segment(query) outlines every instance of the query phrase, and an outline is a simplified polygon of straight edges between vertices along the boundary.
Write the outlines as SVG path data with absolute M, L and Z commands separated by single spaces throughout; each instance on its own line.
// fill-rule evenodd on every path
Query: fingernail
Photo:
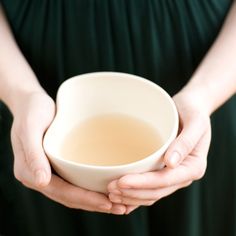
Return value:
M 35 181 L 36 185 L 40 186 L 45 184 L 46 182 L 46 176 L 47 178 L 45 171 L 43 170 L 37 170 L 35 173 Z
M 181 159 L 181 158 L 178 152 L 173 152 L 171 156 L 169 157 L 168 162 L 173 166 L 177 165 L 180 161 Z
M 113 206 L 111 212 L 114 214 L 121 215 L 125 214 L 126 210 L 126 208 L 121 206 Z

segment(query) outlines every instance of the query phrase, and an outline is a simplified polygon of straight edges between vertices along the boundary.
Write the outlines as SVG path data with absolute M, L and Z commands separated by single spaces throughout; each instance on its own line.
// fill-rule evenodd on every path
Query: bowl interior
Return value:
M 57 113 L 55 118 L 45 135 L 44 142 L 44 148 L 49 157 L 60 158 L 60 148 L 64 138 L 71 129 L 79 123 L 87 118 L 97 115 L 109 113 L 120 113 L 139 118 L 151 124 L 159 133 L 165 145 L 176 136 L 178 124 L 178 115 L 174 103 L 167 93 L 161 88 L 155 84 L 145 79 L 132 75 L 122 73 L 108 72 L 99 72 L 86 74 L 74 77 L 64 82 L 59 89 L 57 96 Z

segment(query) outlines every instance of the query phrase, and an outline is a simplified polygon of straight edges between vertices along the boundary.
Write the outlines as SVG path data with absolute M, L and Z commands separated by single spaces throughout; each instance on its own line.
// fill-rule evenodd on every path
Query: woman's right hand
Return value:
M 43 135 L 55 116 L 55 105 L 53 100 L 44 92 L 33 92 L 31 93 L 26 93 L 21 96 L 18 96 L 17 107 L 13 114 L 14 118 L 11 134 L 12 143 L 14 154 L 14 172 L 15 176 L 21 183 L 30 188 L 40 192 L 49 198 L 68 207 L 73 208 L 99 212 L 118 214 L 124 214 L 126 210 L 125 205 L 112 204 L 108 198 L 103 194 L 86 190 L 75 186 L 67 182 L 58 176 L 51 173 L 51 168 L 42 146 Z

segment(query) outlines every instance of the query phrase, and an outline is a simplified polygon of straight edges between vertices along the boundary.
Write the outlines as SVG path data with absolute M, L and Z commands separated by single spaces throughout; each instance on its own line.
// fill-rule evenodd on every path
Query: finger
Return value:
M 152 189 L 166 187 L 180 184 L 186 182 L 196 180 L 202 178 L 205 172 L 207 163 L 207 154 L 209 149 L 211 132 L 209 128 L 204 134 L 192 152 L 181 164 L 174 169 L 167 167 L 159 171 L 152 172 L 148 172 L 143 174 L 127 175 L 121 178 L 116 182 L 112 183 L 110 187 L 112 191 L 112 189 L 127 188 L 131 188 Z
M 206 156 L 201 156 L 203 157 L 189 155 L 179 166 L 173 169 L 167 167 L 159 171 L 149 172 L 141 174 L 137 174 L 127 175 L 122 177 L 117 181 L 116 185 L 118 190 L 127 188 L 144 189 L 154 189 L 173 186 L 189 181 L 200 179 L 204 175 L 206 168 Z M 201 155 L 206 155 L 205 153 Z
M 53 116 L 49 117 L 45 117 L 39 112 L 32 112 L 32 113 L 25 122 L 24 127 L 24 132 L 22 132 L 22 137 L 20 137 L 20 140 L 24 140 L 24 143 L 20 143 L 24 148 L 25 160 L 28 167 L 31 170 L 36 187 L 37 186 L 46 186 L 50 182 L 51 174 L 50 166 L 47 158 L 44 152 L 42 143 L 43 141 L 43 136 L 46 129 L 50 123 Z M 38 116 L 41 115 L 40 122 L 37 122 L 39 118 L 34 116 Z
M 140 206 L 127 206 L 125 214 L 128 215 L 129 214 L 139 207 Z
M 163 170 L 151 172 L 140 174 L 127 175 L 118 180 L 117 184 L 117 188 L 120 192 L 121 191 L 125 189 L 154 189 L 168 187 L 179 184 L 180 183 L 185 182 L 192 178 L 190 174 L 192 175 L 191 170 L 189 170 L 185 165 L 181 165 L 174 169 L 166 168 L 163 169 Z
M 36 140 L 34 145 L 30 144 L 29 145 L 28 149 L 25 150 L 25 159 L 27 166 L 31 172 L 33 178 L 32 179 L 34 182 L 35 186 L 40 187 L 42 187 L 48 185 L 50 181 L 51 176 L 51 172 L 49 163 L 47 158 L 43 151 L 42 147 L 38 146 L 39 144 L 37 146 L 37 141 Z
M 167 192 L 172 189 L 178 189 L 183 188 L 189 186 L 192 182 L 193 181 L 188 181 L 184 183 L 183 183 L 173 186 L 165 188 L 151 189 L 121 189 L 121 193 L 122 192 L 120 195 L 121 197 L 132 198 L 143 200 L 145 200 L 152 201 L 152 200 L 156 201 L 162 198 L 165 192 Z
M 14 137 L 16 136 L 12 134 L 11 138 L 12 140 L 12 145 L 14 156 L 14 174 L 17 180 L 19 181 L 28 187 L 30 187 L 34 185 L 34 181 L 32 181 L 33 178 L 32 173 L 29 169 L 26 164 L 24 151 L 22 146 L 18 138 Z
M 40 191 L 49 198 L 66 206 L 70 208 L 82 209 L 84 210 L 110 213 L 111 207 L 112 209 L 112 204 L 107 197 L 103 194 L 91 191 L 86 190 L 75 186 L 68 183 L 62 179 L 55 175 L 52 175 L 51 181 L 50 181 L 49 185 L 39 190 Z
M 111 193 L 109 194 L 109 198 L 112 202 L 133 206 L 141 205 L 145 206 L 149 206 L 153 204 L 163 198 L 167 196 L 184 187 L 188 186 L 191 183 L 189 182 L 182 184 L 165 188 L 154 190 L 130 190 L 128 190 L 133 192 L 129 192 L 128 196 L 122 195 L 116 195 Z
M 114 194 L 118 195 L 122 194 L 121 193 L 120 189 L 119 191 L 118 180 L 113 180 L 113 181 L 109 183 L 107 188 L 108 192 L 110 192 Z
M 27 186 L 30 185 L 39 187 L 47 185 L 50 181 L 51 172 L 50 170 L 50 166 L 40 144 L 37 145 L 38 142 L 25 140 L 24 147 L 22 142 L 18 136 L 14 132 L 12 135 L 12 144 L 14 155 L 14 172 L 15 176 L 20 182 L 24 182 Z M 33 145 L 30 143 L 34 143 Z
M 198 117 L 190 118 L 186 117 L 181 121 L 182 129 L 179 135 L 178 136 L 172 143 L 168 149 L 164 156 L 164 161 L 167 167 L 173 168 L 180 164 L 191 152 L 198 143 L 201 138 L 204 134 L 206 130 L 206 128 L 209 122 L 209 118 L 207 117 Z
M 111 193 L 109 194 L 109 198 L 111 202 L 121 204 L 133 206 L 138 206 L 136 205 L 141 206 L 141 205 L 145 206 L 149 206 L 151 205 L 156 201 L 151 200 L 147 200 L 132 198 L 124 197 L 120 195 L 116 195 Z
M 31 176 L 31 172 L 24 167 L 23 167 L 19 164 L 18 167 L 21 171 L 24 168 L 26 171 L 22 172 L 22 171 L 19 173 L 23 173 L 23 176 L 16 178 L 19 180 L 26 186 L 30 188 L 41 192 L 45 195 L 51 199 L 64 205 L 72 208 L 88 210 L 89 211 L 97 211 L 106 213 L 110 213 L 118 215 L 122 215 L 125 214 L 126 210 L 126 206 L 119 204 L 117 204 L 113 203 L 111 208 L 109 212 L 109 210 L 110 202 L 106 207 L 107 202 L 106 200 L 105 205 L 104 207 L 104 203 L 100 203 L 100 207 L 95 208 L 90 206 L 87 202 L 83 207 L 83 203 L 82 200 L 81 202 L 79 197 L 75 199 L 77 200 L 69 199 L 71 194 L 72 195 L 73 195 L 72 190 L 73 192 L 73 188 L 70 192 L 67 188 L 67 190 L 65 190 L 66 186 L 65 185 L 68 185 L 68 183 L 63 183 L 59 178 L 59 177 L 53 175 L 52 180 L 49 186 L 43 188 L 39 188 L 29 181 Z M 57 192 L 61 190 L 56 188 L 61 188 L 61 186 L 65 186 L 62 189 L 62 191 L 66 191 L 69 193 L 66 197 L 62 194 L 58 194 Z M 79 193 L 76 194 L 83 194 L 82 191 Z M 20 159 L 18 158 L 17 157 L 16 162 Z M 55 180 L 53 179 L 58 179 L 57 178 L 60 180 Z M 75 203 L 72 202 L 74 201 Z
M 112 203 L 112 207 L 110 211 L 110 213 L 118 215 L 121 215 L 126 214 L 127 208 L 128 207 L 122 204 Z

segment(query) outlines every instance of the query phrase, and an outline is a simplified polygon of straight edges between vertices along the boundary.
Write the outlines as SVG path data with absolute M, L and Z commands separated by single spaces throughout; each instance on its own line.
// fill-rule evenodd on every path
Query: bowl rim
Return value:
M 179 117 L 177 109 L 175 104 L 173 100 L 169 94 L 161 87 L 157 84 L 143 77 L 131 74 L 121 72 L 101 71 L 98 72 L 93 72 L 77 75 L 70 78 L 64 81 L 60 86 L 57 93 L 56 100 L 56 107 L 58 105 L 60 94 L 64 86 L 67 86 L 75 80 L 80 80 L 91 76 L 95 74 L 98 75 L 107 75 L 105 76 L 113 75 L 117 75 L 126 76 L 126 78 L 132 78 L 143 82 L 156 89 L 167 99 L 173 110 L 174 120 L 174 125 L 172 130 L 166 142 L 158 149 L 150 155 L 142 159 L 137 161 L 124 164 L 114 165 L 96 165 L 80 163 L 68 160 L 63 158 L 59 156 L 54 156 L 48 148 L 48 135 L 51 129 L 50 129 L 57 119 L 58 112 L 55 117 L 46 131 L 44 135 L 43 142 L 43 148 L 45 153 L 49 160 L 54 160 L 59 161 L 68 165 L 81 168 L 101 170 L 109 170 L 128 169 L 133 166 L 140 165 L 145 162 L 149 160 L 155 159 L 156 155 L 157 155 L 161 158 L 171 143 L 176 137 L 178 132 L 179 124 Z

